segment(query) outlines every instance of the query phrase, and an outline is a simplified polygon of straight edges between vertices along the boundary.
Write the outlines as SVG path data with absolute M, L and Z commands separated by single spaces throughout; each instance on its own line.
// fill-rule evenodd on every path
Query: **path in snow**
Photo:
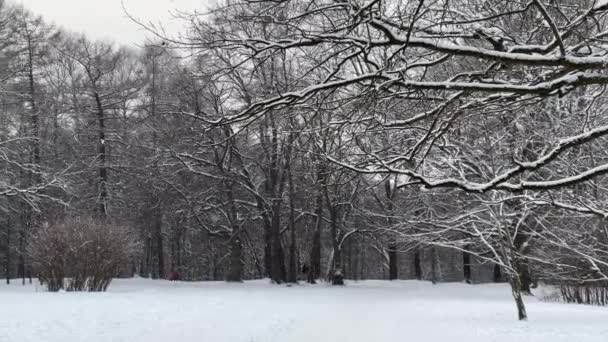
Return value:
M 248 282 L 244 284 L 208 283 L 176 283 L 139 279 L 114 281 L 108 293 L 45 293 L 35 286 L 0 285 L 0 342 L 279 342 L 309 342 L 313 341 L 344 342 L 401 341 L 448 342 L 515 342 L 608 342 L 608 308 L 540 302 L 532 298 L 528 299 L 529 322 L 518 322 L 509 289 L 503 284 L 482 285 L 448 284 L 431 285 L 425 282 L 403 281 L 396 282 L 370 281 L 349 284 L 343 288 L 324 285 L 287 287 L 270 285 L 265 281 Z

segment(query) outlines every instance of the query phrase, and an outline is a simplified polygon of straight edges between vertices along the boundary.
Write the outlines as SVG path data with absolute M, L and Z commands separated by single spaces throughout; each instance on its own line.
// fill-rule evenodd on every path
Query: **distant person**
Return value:
M 172 281 L 179 281 L 181 280 L 181 276 L 179 272 L 177 271 L 172 271 L 170 274 L 169 280 Z

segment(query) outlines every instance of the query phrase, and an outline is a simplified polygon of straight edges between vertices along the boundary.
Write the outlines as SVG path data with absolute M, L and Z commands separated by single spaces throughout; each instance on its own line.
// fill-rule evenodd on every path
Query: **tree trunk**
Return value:
M 284 255 L 280 237 L 280 218 L 281 200 L 277 198 L 273 199 L 272 212 L 271 235 L 271 278 L 274 283 L 279 284 L 283 283 L 285 279 Z
M 522 257 L 516 257 L 514 265 L 516 271 L 519 279 L 520 291 L 523 295 L 531 295 L 531 287 L 532 281 L 529 270 L 529 264 L 527 259 Z
M 164 244 L 162 230 L 162 214 L 158 213 L 156 219 L 156 227 L 155 231 L 156 239 L 156 248 L 158 267 L 158 278 L 162 279 L 166 279 L 165 273 L 164 250 Z M 159 207 L 159 213 L 161 211 Z
M 493 270 L 493 281 L 496 283 L 502 282 L 503 281 L 502 272 L 500 266 L 497 264 L 495 264 Z
M 468 245 L 464 247 L 463 256 L 463 273 L 464 279 L 467 284 L 471 284 L 471 254 L 469 253 L 470 247 L 469 245 Z
M 323 196 L 322 191 L 320 188 L 317 196 L 315 214 L 316 216 L 315 221 L 315 225 L 312 242 L 312 246 L 310 260 L 310 268 L 308 276 L 308 283 L 314 284 L 321 276 L 321 234 L 323 219 Z
M 242 258 L 242 245 L 241 241 L 240 236 L 237 229 L 230 241 L 231 252 L 230 255 L 230 266 L 226 281 L 230 282 L 242 282 L 243 265 Z
M 266 277 L 271 278 L 272 268 L 272 238 L 270 225 L 265 224 L 264 229 L 264 268 Z
M 434 245 L 432 248 L 431 246 L 431 280 L 433 284 L 435 284 L 441 280 L 440 277 L 439 261 L 438 258 L 439 258 L 437 249 Z
M 297 249 L 295 235 L 295 230 L 292 225 L 290 236 L 289 257 L 289 267 L 287 281 L 290 283 L 297 283 L 298 270 Z
M 291 172 L 291 168 L 289 170 L 290 213 L 289 222 L 290 228 L 289 262 L 289 268 L 288 277 L 287 281 L 291 283 L 297 283 L 298 268 L 297 249 L 296 239 L 295 218 L 295 202 L 294 204 L 295 197 L 293 181 Z
M 330 204 L 328 198 L 328 208 L 330 213 L 331 223 L 331 229 L 333 252 L 333 270 L 331 280 L 332 278 L 332 285 L 344 285 L 344 276 L 342 266 L 342 253 L 340 243 L 340 238 L 338 222 L 338 210 L 337 206 Z
M 319 166 L 316 177 L 316 188 L 317 194 L 315 204 L 315 224 L 312 242 L 312 247 L 310 257 L 310 269 L 308 275 L 308 282 L 314 284 L 321 276 L 321 236 L 323 221 L 323 204 L 324 191 L 326 184 L 327 172 L 325 163 L 319 159 L 317 162 Z
M 394 200 L 397 193 L 396 184 L 396 179 L 393 184 L 391 179 L 385 183 L 385 195 L 387 199 L 388 203 L 387 207 L 388 215 L 388 219 L 387 219 L 389 227 L 393 225 L 394 205 Z M 389 269 L 389 280 L 394 280 L 398 279 L 398 263 L 397 244 L 392 237 L 388 247 Z
M 6 252 L 5 265 L 6 285 L 10 284 L 11 276 L 11 255 L 12 257 L 11 250 L 11 224 L 10 219 L 7 224 L 6 241 L 6 247 L 7 245 Z
M 107 161 L 106 139 L 105 132 L 106 131 L 105 124 L 105 114 L 99 93 L 95 92 L 94 96 L 97 108 L 98 140 L 98 149 L 97 153 L 98 165 L 98 178 L 99 214 L 102 219 L 107 218 L 107 205 L 108 193 L 107 184 L 108 180 Z
M 23 220 L 19 234 L 19 263 L 18 268 L 19 276 L 22 280 L 22 285 L 25 285 L 26 281 L 26 243 L 26 226 L 25 219 L 21 219 Z
M 524 301 L 523 300 L 520 281 L 518 275 L 512 275 L 510 282 L 512 293 L 513 298 L 514 298 L 518 314 L 518 318 L 521 322 L 521 320 L 527 320 L 527 315 Z
M 414 273 L 415 279 L 420 280 L 422 280 L 422 272 L 420 256 L 420 251 L 418 247 L 414 249 Z
M 396 250 L 396 246 L 394 242 L 390 242 L 388 251 L 389 261 L 389 280 L 394 280 L 398 279 L 398 255 Z
M 361 247 L 359 242 L 355 246 L 355 253 L 353 267 L 353 279 L 356 280 L 360 280 L 361 278 L 360 264 L 361 256 Z

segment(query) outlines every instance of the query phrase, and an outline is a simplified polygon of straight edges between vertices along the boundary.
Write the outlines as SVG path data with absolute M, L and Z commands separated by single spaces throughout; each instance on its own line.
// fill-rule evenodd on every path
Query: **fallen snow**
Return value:
M 431 284 L 411 281 L 388 282 L 378 281 L 350 282 L 347 287 L 340 288 L 324 285 L 274 286 L 263 280 L 243 284 L 209 283 L 174 283 L 141 279 L 114 281 L 108 293 L 46 293 L 34 285 L 0 285 L 0 342 L 188 342 L 192 341 L 229 342 L 306 342 L 315 341 L 348 342 L 391 341 L 458 342 L 511 342 L 516 341 L 539 342 L 608 342 L 608 308 L 541 302 L 528 297 L 529 322 L 518 322 L 508 287 L 501 285 Z

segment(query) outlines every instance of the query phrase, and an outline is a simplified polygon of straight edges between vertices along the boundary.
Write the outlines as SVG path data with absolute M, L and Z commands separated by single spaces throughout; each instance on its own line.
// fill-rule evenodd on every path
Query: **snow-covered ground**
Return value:
M 531 297 L 527 301 L 530 321 L 518 322 L 508 288 L 504 285 L 486 285 L 442 284 L 434 286 L 424 282 L 404 281 L 397 282 L 369 281 L 350 283 L 345 287 L 299 285 L 290 287 L 270 285 L 265 281 L 248 282 L 244 284 L 208 283 L 176 283 L 139 279 L 114 281 L 108 293 L 46 293 L 33 285 L 0 285 L 0 342 L 7 342 L 272 342 L 303 342 L 320 341 L 343 342 L 400 341 L 425 342 L 489 342 L 493 341 L 560 342 L 608 342 L 608 308 L 540 302 Z

